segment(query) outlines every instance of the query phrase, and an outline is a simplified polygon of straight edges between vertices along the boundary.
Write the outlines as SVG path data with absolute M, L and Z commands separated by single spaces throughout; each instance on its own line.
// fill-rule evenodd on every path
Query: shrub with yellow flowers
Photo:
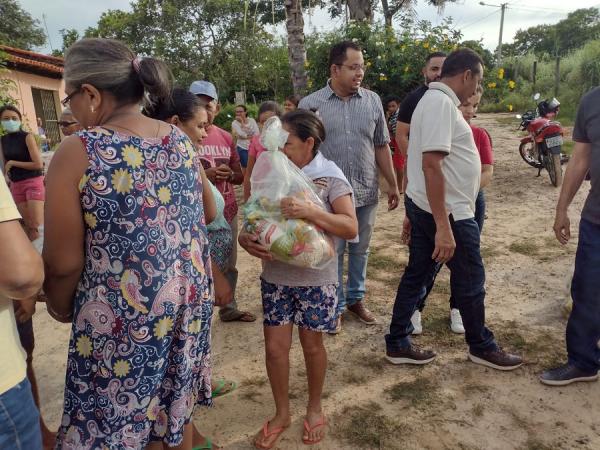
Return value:
M 329 77 L 328 54 L 332 45 L 343 40 L 351 40 L 362 47 L 365 63 L 365 69 L 363 85 L 375 91 L 383 97 L 392 94 L 403 96 L 420 84 L 423 80 L 421 70 L 425 60 L 430 53 L 440 51 L 448 53 L 458 48 L 461 36 L 460 31 L 453 29 L 451 20 L 447 20 L 435 27 L 429 21 L 417 21 L 407 18 L 403 22 L 399 32 L 381 25 L 375 25 L 351 21 L 348 26 L 341 29 L 325 33 L 314 33 L 306 37 L 307 58 L 310 63 L 307 68 L 315 86 L 323 86 Z

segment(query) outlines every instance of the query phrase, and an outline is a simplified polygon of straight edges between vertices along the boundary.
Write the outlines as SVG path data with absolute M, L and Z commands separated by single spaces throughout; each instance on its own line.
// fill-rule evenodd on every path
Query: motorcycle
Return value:
M 535 110 L 529 110 L 524 113 L 515 117 L 522 120 L 518 130 L 526 131 L 528 135 L 522 138 L 519 148 L 519 152 L 523 160 L 529 165 L 538 169 L 538 177 L 542 170 L 546 169 L 549 174 L 550 180 L 553 186 L 558 187 L 562 184 L 562 165 L 568 161 L 568 157 L 562 154 L 563 136 L 563 130 L 561 124 L 554 120 L 559 112 L 560 103 L 555 97 L 550 100 L 544 100 L 538 103 Z M 536 103 L 540 98 L 540 94 L 536 93 L 533 98 Z

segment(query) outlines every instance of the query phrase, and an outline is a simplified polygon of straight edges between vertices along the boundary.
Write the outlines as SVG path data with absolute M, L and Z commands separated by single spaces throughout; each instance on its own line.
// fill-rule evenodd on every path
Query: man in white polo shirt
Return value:
M 411 318 L 436 269 L 437 264 L 446 263 L 451 272 L 451 289 L 462 318 L 471 361 L 499 370 L 513 370 L 522 364 L 521 357 L 502 351 L 498 346 L 491 331 L 485 326 L 484 289 L 485 273 L 480 251 L 480 235 L 478 226 L 474 218 L 475 202 L 479 188 L 481 168 L 479 155 L 470 128 L 457 107 L 474 94 L 483 77 L 483 63 L 480 56 L 470 49 L 460 49 L 450 54 L 443 64 L 441 81 L 429 83 L 429 89 L 416 108 L 411 121 L 407 171 L 408 182 L 405 199 L 406 214 L 410 222 L 409 262 L 398 287 L 389 334 L 386 335 L 386 358 L 394 364 L 425 364 L 434 360 L 436 353 L 412 345 L 410 335 L 413 330 Z

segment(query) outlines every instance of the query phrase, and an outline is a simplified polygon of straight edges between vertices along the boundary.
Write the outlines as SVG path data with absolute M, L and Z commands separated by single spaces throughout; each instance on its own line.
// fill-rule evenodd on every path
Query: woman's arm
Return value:
M 13 160 L 6 162 L 6 172 L 12 167 L 17 167 L 28 170 L 43 170 L 43 162 L 40 151 L 37 145 L 37 143 L 33 135 L 34 134 L 29 133 L 26 137 L 26 144 L 32 161 L 30 162 L 15 161 Z
M 291 219 L 305 219 L 313 223 L 321 228 L 326 232 L 347 240 L 355 238 L 358 233 L 358 226 L 355 209 L 352 200 L 351 194 L 346 194 L 337 198 L 331 203 L 332 209 L 331 213 L 324 210 L 314 203 L 309 201 L 305 201 L 292 197 L 287 197 L 281 200 L 281 207 L 284 217 Z
M 232 123 L 232 130 L 238 138 L 244 140 L 249 138 L 248 134 L 244 132 L 242 125 L 236 120 L 235 119 Z
M 46 274 L 44 289 L 48 299 L 49 311 L 54 318 L 62 322 L 70 322 L 72 318 L 73 298 L 84 264 L 84 224 L 78 184 L 88 165 L 88 160 L 79 137 L 71 136 L 62 142 L 51 163 L 46 179 L 45 228 L 45 238 L 43 252 Z
M 480 184 L 480 189 L 482 189 L 489 185 L 491 182 L 493 174 L 493 165 L 489 164 L 482 164 L 482 168 Z
M 199 168 L 202 181 L 203 191 L 202 193 L 205 219 L 207 225 L 211 223 L 216 218 L 217 212 L 216 204 L 210 183 L 207 177 L 203 167 L 200 163 Z
M 251 185 L 250 180 L 252 173 L 256 160 L 255 156 L 248 155 L 248 162 L 246 170 L 244 177 L 243 186 L 243 193 L 244 203 L 247 202 L 251 194 Z

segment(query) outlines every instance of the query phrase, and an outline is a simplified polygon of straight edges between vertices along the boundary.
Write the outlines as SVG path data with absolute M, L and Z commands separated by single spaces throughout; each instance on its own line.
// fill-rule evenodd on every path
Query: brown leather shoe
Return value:
M 507 371 L 513 370 L 519 367 L 524 363 L 520 356 L 506 352 L 501 349 L 496 350 L 481 352 L 469 351 L 469 358 L 472 362 L 498 370 Z
M 431 362 L 435 359 L 436 353 L 429 350 L 423 350 L 412 344 L 410 347 L 394 351 L 386 350 L 386 358 L 390 363 L 398 365 L 401 364 L 408 364 L 423 365 Z
M 358 302 L 352 305 L 347 305 L 347 310 L 355 315 L 362 322 L 368 325 L 372 325 L 377 323 L 377 320 L 373 314 L 364 306 L 362 301 L 358 301 Z

